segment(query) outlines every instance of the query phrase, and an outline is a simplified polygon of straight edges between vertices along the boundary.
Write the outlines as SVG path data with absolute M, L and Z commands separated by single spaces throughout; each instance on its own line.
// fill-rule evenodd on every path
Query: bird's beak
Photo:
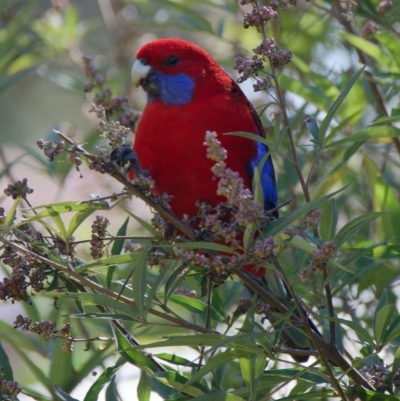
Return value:
M 133 84 L 137 87 L 141 85 L 143 80 L 145 80 L 149 73 L 151 69 L 151 67 L 147 62 L 145 59 L 139 59 L 134 62 L 134 63 L 132 67 L 131 74 L 131 78 L 133 82 Z
M 159 97 L 159 90 L 158 85 L 157 72 L 149 65 L 145 59 L 137 59 L 133 65 L 131 72 L 131 77 L 133 82 L 136 87 L 141 86 L 143 89 L 150 97 L 155 98 Z

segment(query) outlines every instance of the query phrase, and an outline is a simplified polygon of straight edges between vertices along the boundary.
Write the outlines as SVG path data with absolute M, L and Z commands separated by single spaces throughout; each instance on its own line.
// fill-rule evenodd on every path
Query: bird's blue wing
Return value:
M 268 211 L 277 207 L 278 203 L 275 173 L 273 163 L 271 157 L 268 156 L 261 168 L 260 175 L 260 179 L 263 190 L 264 206 L 264 210 Z M 257 146 L 257 156 L 248 164 L 248 169 L 251 179 L 254 175 L 254 170 L 263 160 L 268 152 L 268 146 L 260 142 L 256 142 Z M 261 121 L 256 112 L 253 108 L 252 113 L 253 117 L 258 129 L 258 135 L 263 137 L 264 131 Z M 278 217 L 278 213 L 276 212 L 276 217 Z

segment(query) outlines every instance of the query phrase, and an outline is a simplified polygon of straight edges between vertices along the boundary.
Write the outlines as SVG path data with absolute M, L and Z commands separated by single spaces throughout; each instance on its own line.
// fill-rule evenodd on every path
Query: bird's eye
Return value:
M 178 64 L 179 60 L 177 56 L 171 55 L 173 56 L 169 56 L 166 60 L 165 64 L 168 66 L 174 66 Z

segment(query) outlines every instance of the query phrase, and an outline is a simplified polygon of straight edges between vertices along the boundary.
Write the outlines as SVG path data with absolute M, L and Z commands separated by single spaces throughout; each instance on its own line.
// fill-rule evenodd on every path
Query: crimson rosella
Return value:
M 180 39 L 159 39 L 144 45 L 137 53 L 137 59 L 132 68 L 132 79 L 134 84 L 143 88 L 147 93 L 147 104 L 137 127 L 133 149 L 136 153 L 141 169 L 148 171 L 155 184 L 153 191 L 155 194 L 166 193 L 173 197 L 170 203 L 173 213 L 181 219 L 184 215 L 196 216 L 198 209 L 196 201 L 206 202 L 214 207 L 225 199 L 217 194 L 217 183 L 211 171 L 214 162 L 207 158 L 203 140 L 207 131 L 216 132 L 222 145 L 227 151 L 227 167 L 239 173 L 246 187 L 251 189 L 254 168 L 268 151 L 267 145 L 243 137 L 221 134 L 240 131 L 264 136 L 264 130 L 258 115 L 251 104 L 237 84 L 227 73 L 223 71 L 211 55 L 198 46 Z M 272 160 L 269 156 L 262 168 L 261 177 L 264 199 L 264 209 L 268 211 L 277 207 L 277 194 L 274 169 Z M 243 268 L 259 282 L 265 283 L 279 299 L 290 299 L 288 291 L 276 275 L 271 279 L 264 280 L 266 269 L 250 266 Z M 297 330 L 285 330 L 290 338 L 286 344 L 301 349 L 309 349 L 309 339 Z M 311 327 L 318 332 L 311 321 Z

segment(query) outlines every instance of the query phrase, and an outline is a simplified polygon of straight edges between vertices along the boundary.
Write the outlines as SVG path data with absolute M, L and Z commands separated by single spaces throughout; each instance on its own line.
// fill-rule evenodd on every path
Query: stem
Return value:
M 207 303 L 207 307 L 205 323 L 205 328 L 209 329 L 210 321 L 211 310 L 212 292 L 212 282 L 210 277 L 208 277 L 208 286 Z M 200 355 L 198 370 L 200 370 L 204 357 L 205 346 L 202 346 L 200 350 Z

